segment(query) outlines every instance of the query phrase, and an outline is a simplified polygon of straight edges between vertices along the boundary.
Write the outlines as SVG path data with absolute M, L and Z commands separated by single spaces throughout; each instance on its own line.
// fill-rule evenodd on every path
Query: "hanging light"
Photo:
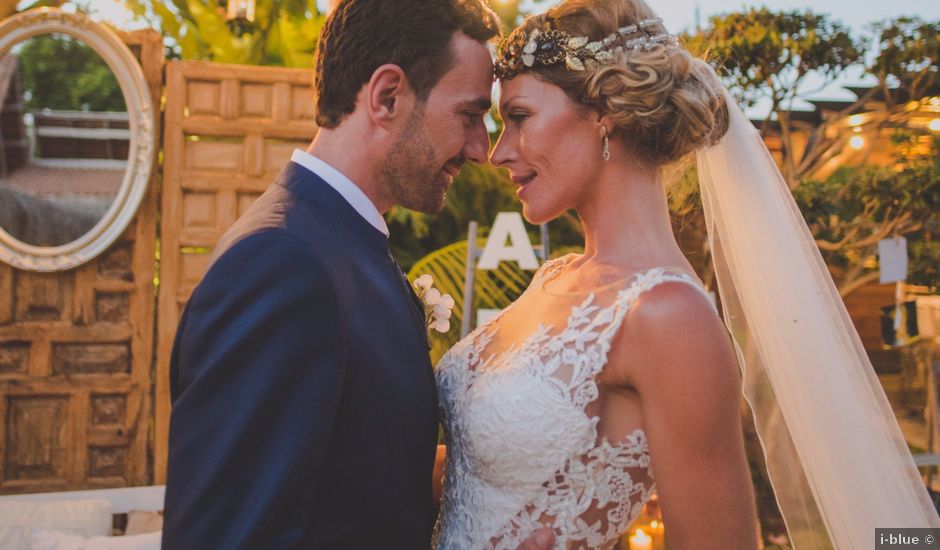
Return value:
M 849 117 L 849 125 L 852 126 L 857 126 L 861 125 L 864 121 L 864 117 L 860 114 L 856 114 Z
M 859 150 L 863 148 L 865 143 L 864 138 L 860 135 L 854 135 L 849 141 L 849 145 L 854 149 Z
M 231 31 L 238 36 L 242 36 L 253 31 L 253 25 L 255 18 L 255 10 L 256 4 L 255 0 L 227 0 L 226 8 L 226 17 L 228 26 Z M 226 0 L 220 0 L 220 4 Z
M 928 128 L 932 131 L 936 132 L 940 132 L 940 118 L 934 118 L 928 123 Z
M 228 21 L 234 21 L 253 22 L 255 19 L 255 0 L 227 0 L 227 8 L 226 17 Z

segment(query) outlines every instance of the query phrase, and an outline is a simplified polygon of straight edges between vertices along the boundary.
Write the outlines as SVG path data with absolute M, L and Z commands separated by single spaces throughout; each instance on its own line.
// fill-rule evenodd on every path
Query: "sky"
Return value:
M 800 0 L 762 0 L 758 2 L 748 2 L 740 0 L 647 0 L 650 5 L 664 20 L 668 29 L 677 32 L 694 27 L 697 13 L 704 23 L 709 15 L 733 11 L 752 6 L 766 6 L 773 9 L 785 10 L 811 8 L 816 12 L 830 13 L 856 30 L 860 30 L 869 22 L 899 15 L 918 15 L 924 18 L 936 20 L 940 17 L 940 0 L 818 0 L 812 3 Z M 122 27 L 130 26 L 131 19 L 118 0 L 92 0 L 88 3 L 99 13 L 102 18 L 113 22 Z M 327 0 L 317 0 L 319 6 L 325 7 Z M 552 3 L 543 1 L 539 4 L 547 6 Z
M 697 20 L 706 23 L 709 16 L 754 7 L 764 6 L 776 10 L 811 9 L 818 13 L 827 13 L 850 27 L 854 33 L 864 33 L 865 26 L 872 22 L 902 15 L 916 15 L 928 20 L 940 20 L 940 0 L 817 0 L 811 3 L 804 0 L 761 0 L 753 3 L 743 0 L 646 0 L 663 19 L 667 28 L 675 33 L 695 27 Z M 820 81 L 810 80 L 804 90 L 814 99 L 854 99 L 854 95 L 842 89 L 841 85 L 859 85 L 872 84 L 873 80 L 864 78 L 859 71 L 849 71 L 833 85 L 820 90 Z M 117 27 L 126 29 L 141 28 L 141 22 L 134 22 L 119 0 L 89 0 L 87 4 L 98 13 L 96 19 L 112 22 Z M 525 3 L 536 4 L 545 8 L 555 3 L 551 0 L 521 0 Z M 762 110 L 766 111 L 766 106 L 759 104 L 747 113 L 753 116 L 760 116 Z M 812 107 L 808 103 L 799 102 L 792 106 L 796 109 Z M 328 0 L 317 0 L 319 6 L 324 9 Z
M 668 28 L 674 32 L 694 27 L 698 10 L 704 23 L 709 15 L 735 11 L 752 6 L 764 6 L 776 10 L 811 9 L 818 13 L 828 13 L 856 30 L 860 30 L 869 22 L 901 15 L 918 15 L 924 18 L 935 20 L 940 18 L 940 1 L 934 0 L 819 0 L 813 3 L 796 0 L 764 0 L 760 2 L 743 2 L 739 0 L 648 0 L 649 4 L 664 20 Z

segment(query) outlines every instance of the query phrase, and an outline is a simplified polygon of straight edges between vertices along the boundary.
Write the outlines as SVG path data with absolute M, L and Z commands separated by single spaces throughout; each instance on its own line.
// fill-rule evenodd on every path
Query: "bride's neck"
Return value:
M 606 166 L 592 191 L 577 210 L 584 229 L 585 243 L 585 261 L 594 261 L 623 266 L 628 269 L 662 265 L 675 265 L 679 262 L 684 262 L 684 257 L 673 235 L 664 184 L 659 169 L 650 170 L 634 164 L 618 163 Z

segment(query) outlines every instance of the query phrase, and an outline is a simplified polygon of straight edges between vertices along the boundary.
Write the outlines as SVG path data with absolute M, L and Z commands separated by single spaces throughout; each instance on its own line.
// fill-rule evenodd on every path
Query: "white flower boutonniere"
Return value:
M 445 334 L 450 328 L 450 320 L 455 302 L 452 296 L 448 294 L 443 294 L 433 286 L 433 278 L 427 273 L 417 278 L 412 284 L 415 292 L 424 306 L 427 327 L 430 335 L 432 329 Z

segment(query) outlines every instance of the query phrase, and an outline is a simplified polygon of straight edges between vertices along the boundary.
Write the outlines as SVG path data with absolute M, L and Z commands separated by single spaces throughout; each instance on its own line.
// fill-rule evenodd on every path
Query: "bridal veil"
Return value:
M 876 527 L 940 527 L 940 520 L 924 486 L 884 392 L 812 236 L 786 184 L 760 135 L 725 91 L 730 117 L 729 132 L 716 144 L 696 154 L 704 211 L 725 321 L 734 339 L 743 376 L 743 393 L 754 414 L 756 429 L 766 457 L 769 477 L 795 549 L 829 548 L 860 550 L 873 548 Z

